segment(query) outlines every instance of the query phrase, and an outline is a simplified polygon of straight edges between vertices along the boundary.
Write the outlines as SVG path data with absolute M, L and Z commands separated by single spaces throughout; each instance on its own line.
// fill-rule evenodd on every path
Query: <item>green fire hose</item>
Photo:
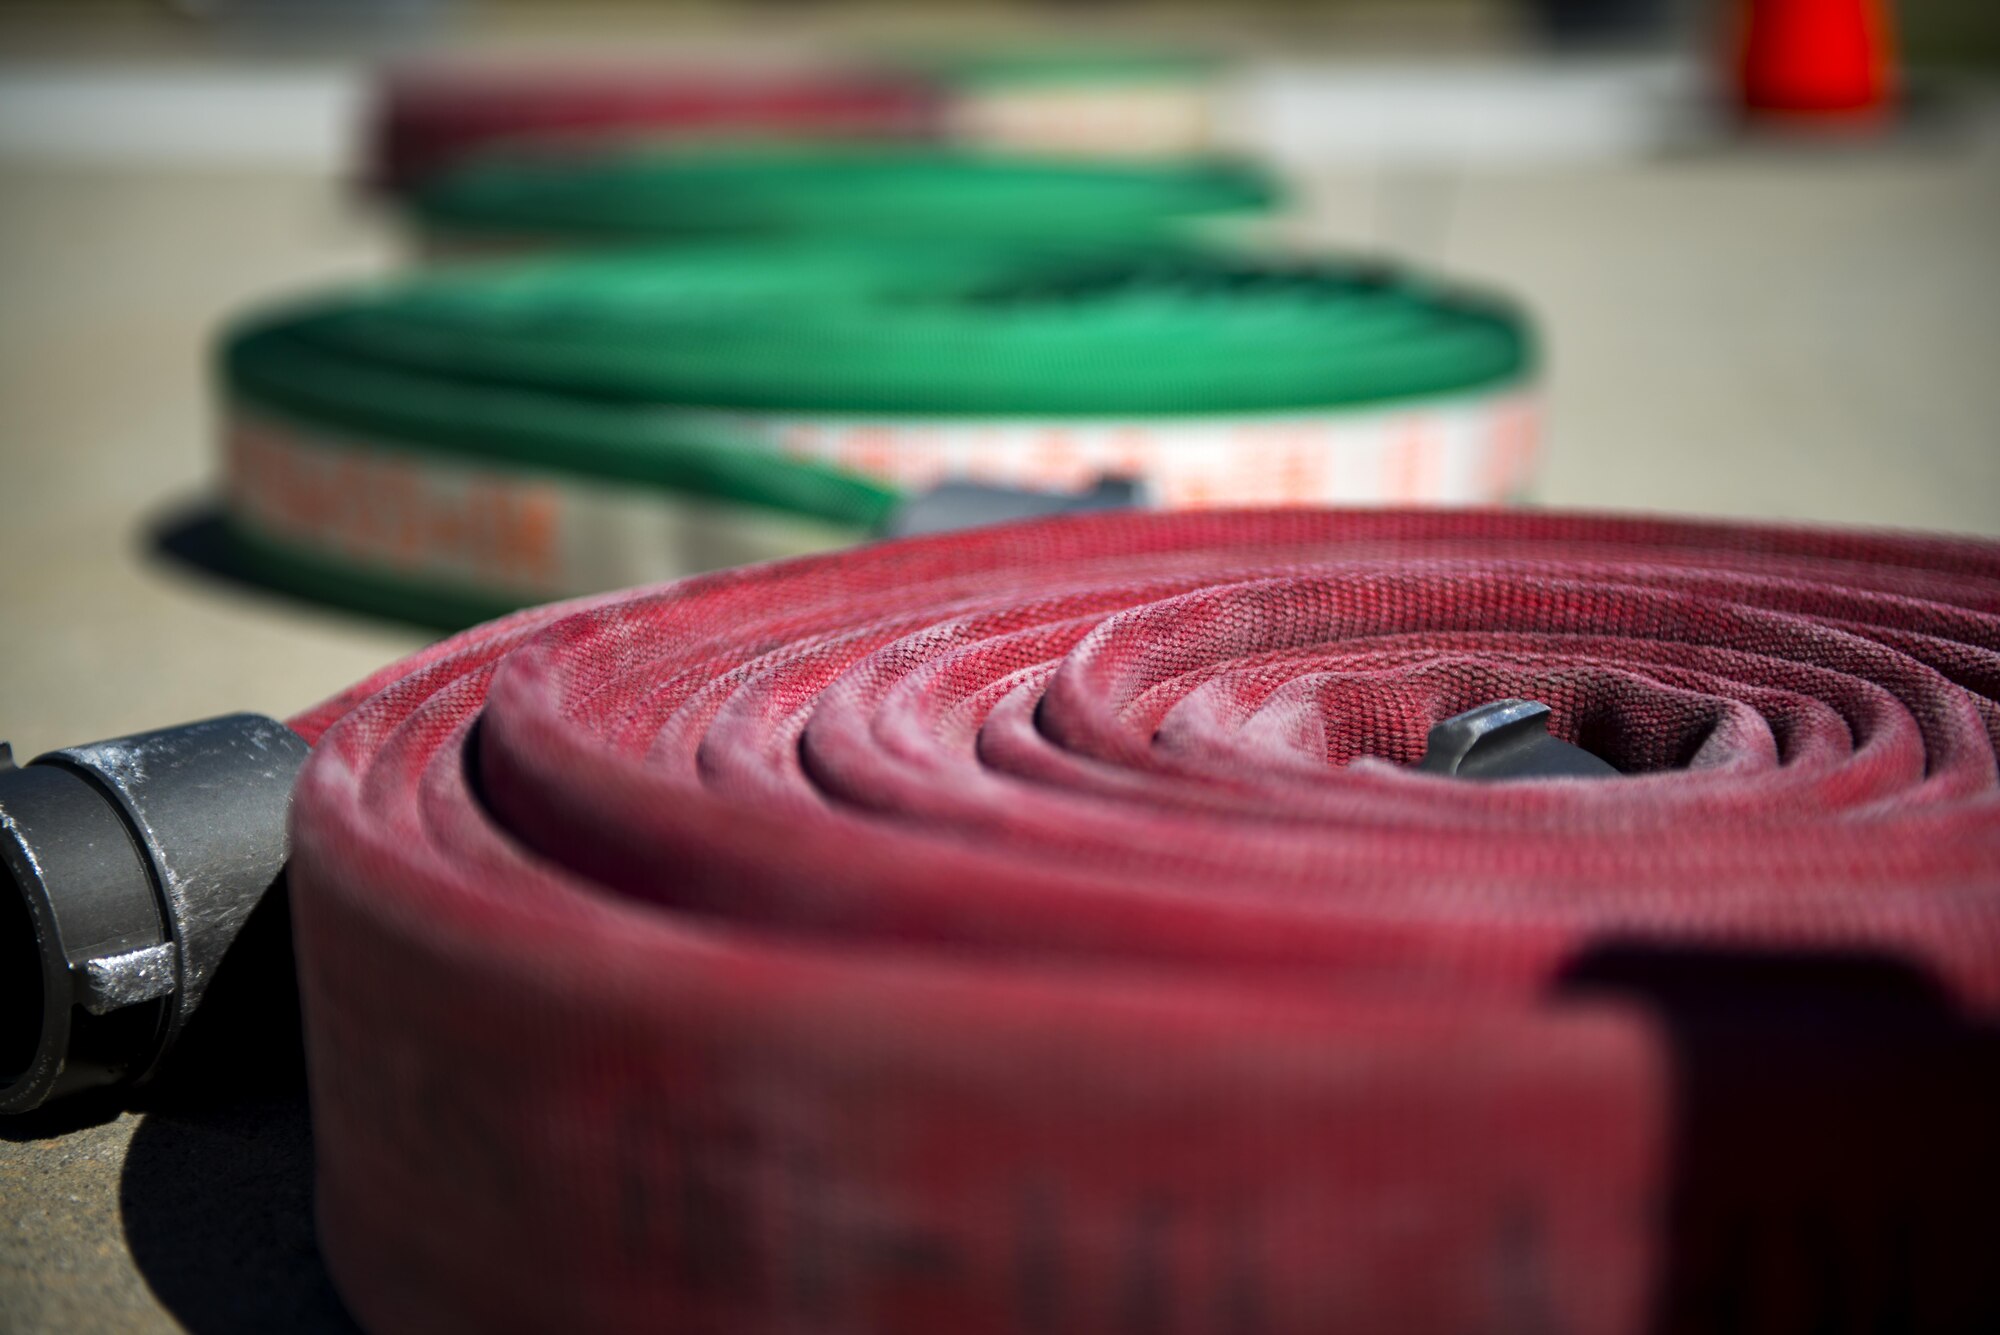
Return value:
M 1143 503 L 1170 508 L 1279 503 L 1500 502 L 1520 492 L 1533 462 L 1532 334 L 1511 303 L 1383 265 L 1332 259 L 1288 260 L 1172 241 L 1023 243 L 797 239 L 690 244 L 659 252 L 590 255 L 439 272 L 262 315 L 225 340 L 229 522 L 265 574 L 312 593 L 440 624 L 459 624 L 518 605 L 852 541 L 875 530 L 911 497 L 953 482 L 1061 494 L 1127 478 Z
M 1055 155 L 968 151 L 934 144 L 884 143 L 642 145 L 611 143 L 591 147 L 494 149 L 414 188 L 406 205 L 427 240 L 440 250 L 506 243 L 596 244 L 772 233 L 912 237 L 940 235 L 1122 237 L 1190 220 L 1266 212 L 1280 197 L 1276 184 L 1260 170 L 1231 158 L 1204 156 L 1125 161 L 1085 160 Z

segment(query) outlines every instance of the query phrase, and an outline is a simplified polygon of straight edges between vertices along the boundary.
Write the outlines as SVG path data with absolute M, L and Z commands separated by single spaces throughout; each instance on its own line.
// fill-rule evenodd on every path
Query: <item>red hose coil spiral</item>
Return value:
M 328 1264 L 359 1317 L 378 1329 L 973 1332 L 1813 1330 L 1837 1318 L 1980 1330 L 2000 1314 L 1996 1039 L 2000 984 L 2000 545 L 1974 540 L 1552 514 L 1297 511 L 1094 516 L 869 547 L 526 612 L 443 643 L 293 722 L 317 746 L 295 796 L 292 875 Z M 1549 703 L 1553 731 L 1612 760 L 1622 778 L 1478 784 L 1414 772 L 1431 722 L 1513 695 Z

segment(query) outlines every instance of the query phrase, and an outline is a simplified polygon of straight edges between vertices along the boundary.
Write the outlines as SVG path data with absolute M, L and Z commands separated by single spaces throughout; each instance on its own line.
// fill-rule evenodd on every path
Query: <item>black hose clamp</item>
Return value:
M 154 1072 L 196 1011 L 214 972 L 253 909 L 282 873 L 287 853 L 286 822 L 293 782 L 309 751 L 304 740 L 273 719 L 246 713 L 50 752 L 19 768 L 0 743 L 0 868 L 9 882 L 0 896 L 0 1113 L 20 1113 L 85 1089 L 144 1081 Z

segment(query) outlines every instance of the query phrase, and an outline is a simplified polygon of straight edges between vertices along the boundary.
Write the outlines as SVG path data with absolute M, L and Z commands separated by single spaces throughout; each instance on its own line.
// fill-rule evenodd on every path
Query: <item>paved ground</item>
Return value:
M 1897 524 L 2000 535 L 2000 142 L 1975 130 L 1886 151 L 1793 153 L 1739 148 L 1626 167 L 1475 174 L 1348 174 L 1314 187 L 1324 234 L 1373 244 L 1393 224 L 1427 257 L 1526 294 L 1542 316 L 1550 346 L 1550 435 L 1542 498 L 1552 503 Z M 202 350 L 217 319 L 252 296 L 384 265 L 391 242 L 332 199 L 330 182 L 313 176 L 0 165 L 0 613 L 0 732 L 24 752 L 240 707 L 287 713 L 422 642 L 419 634 L 214 586 L 160 558 L 150 537 L 165 515 L 202 491 L 212 470 Z M 343 1321 L 310 1244 L 308 1127 L 294 1086 L 280 1078 L 216 1101 L 171 1101 L 142 1116 L 0 1127 L 0 1329 L 11 1331 L 341 1329 Z

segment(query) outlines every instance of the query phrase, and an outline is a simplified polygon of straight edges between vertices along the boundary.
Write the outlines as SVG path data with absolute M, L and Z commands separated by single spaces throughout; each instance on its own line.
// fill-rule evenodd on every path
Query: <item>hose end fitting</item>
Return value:
M 1546 732 L 1551 709 L 1542 702 L 1510 698 L 1488 703 L 1438 722 L 1429 731 L 1426 753 L 1418 767 L 1426 772 L 1473 780 L 1498 780 L 1573 777 L 1595 778 L 1616 777 L 1619 771 L 1608 762 L 1581 747 L 1560 740 Z
M 1124 477 L 1100 477 L 1087 489 L 1076 492 L 1048 492 L 965 481 L 948 481 L 912 496 L 884 519 L 877 536 L 892 538 L 923 536 L 1012 521 L 1137 506 L 1142 500 L 1140 484 Z
M 305 741 L 274 720 L 251 713 L 53 751 L 19 767 L 0 743 L 0 1114 L 28 1112 L 58 1098 L 96 1088 L 137 1083 L 151 1076 L 193 1015 L 222 957 L 257 904 L 283 871 L 290 789 L 308 751 Z

